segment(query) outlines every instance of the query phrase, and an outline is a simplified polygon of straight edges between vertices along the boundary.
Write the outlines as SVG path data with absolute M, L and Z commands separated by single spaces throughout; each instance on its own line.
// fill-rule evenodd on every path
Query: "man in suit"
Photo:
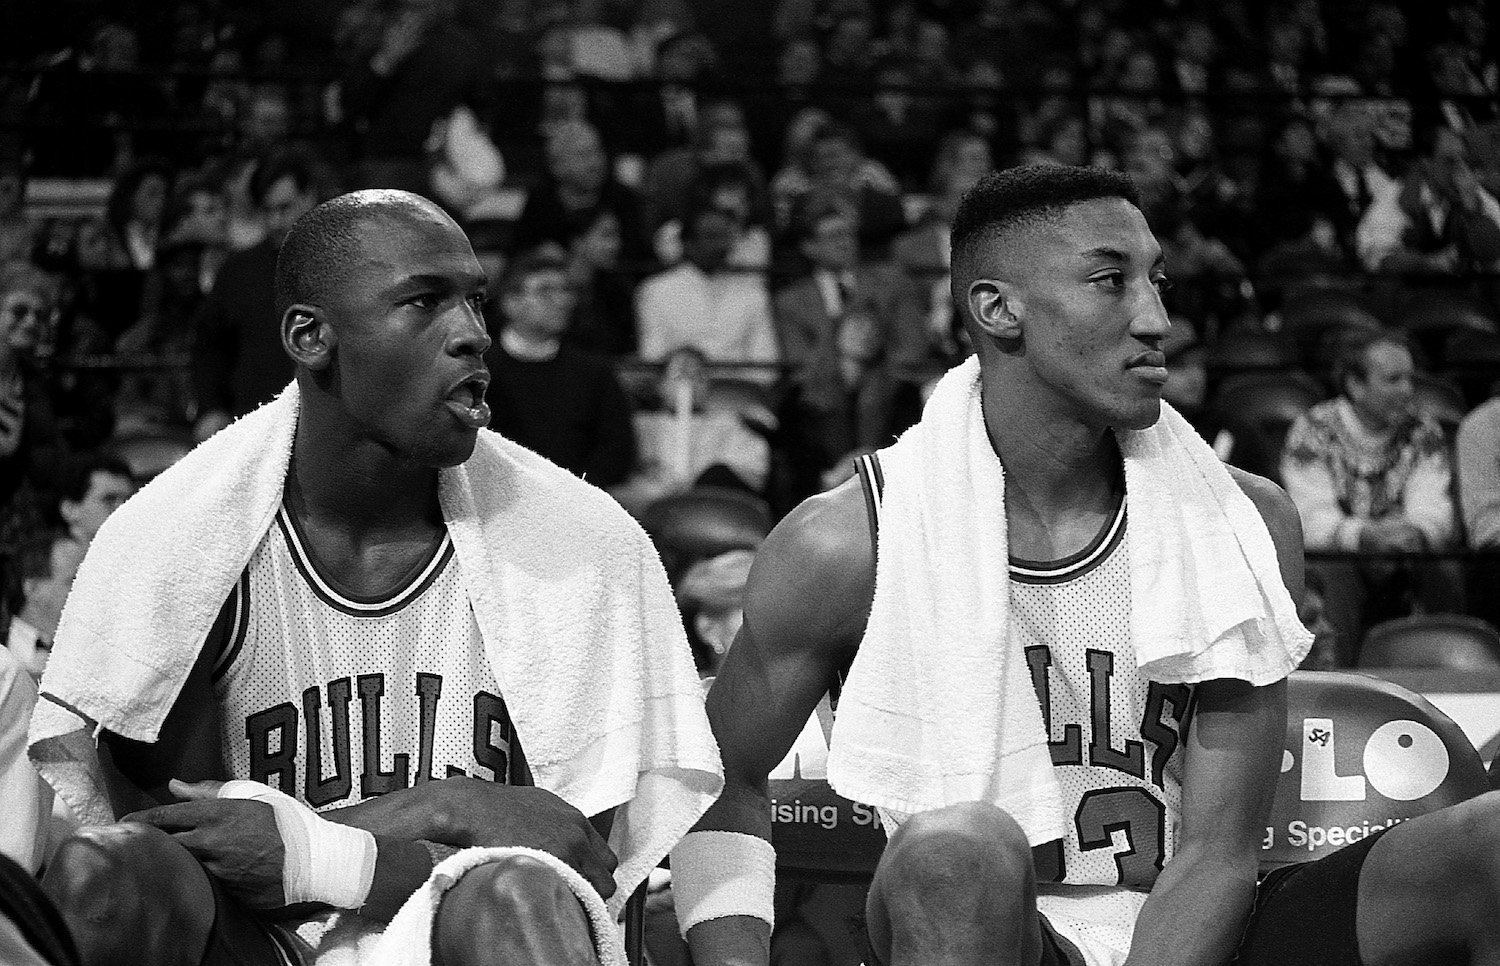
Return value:
M 792 390 L 787 407 L 788 444 L 804 457 L 795 463 L 818 475 L 852 451 L 880 446 L 917 415 L 901 403 L 914 397 L 927 356 L 923 303 L 919 287 L 905 270 L 891 262 L 861 262 L 855 214 L 837 201 L 811 196 L 796 214 L 793 223 L 800 249 L 812 267 L 809 273 L 782 289 L 774 299 L 774 317 L 785 363 L 791 370 Z M 816 477 L 801 482 L 806 489 Z

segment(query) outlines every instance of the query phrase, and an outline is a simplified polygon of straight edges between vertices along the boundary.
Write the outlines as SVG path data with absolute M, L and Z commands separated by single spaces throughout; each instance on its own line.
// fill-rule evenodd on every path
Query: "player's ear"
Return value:
M 336 341 L 336 334 L 332 326 L 322 319 L 320 310 L 305 304 L 294 304 L 284 312 L 281 322 L 281 335 L 284 349 L 296 364 L 317 372 L 327 367 L 332 362 L 332 351 Z
M 976 325 L 986 334 L 997 339 L 1013 340 L 1021 336 L 1018 295 L 1014 285 L 1005 281 L 988 278 L 979 278 L 972 282 L 967 290 L 966 308 Z

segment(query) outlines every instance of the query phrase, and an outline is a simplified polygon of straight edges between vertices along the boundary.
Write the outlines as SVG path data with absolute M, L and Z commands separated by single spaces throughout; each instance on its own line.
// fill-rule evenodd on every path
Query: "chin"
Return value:
M 1110 423 L 1114 428 L 1122 430 L 1142 430 L 1150 428 L 1157 423 L 1161 415 L 1161 400 L 1158 398 L 1147 403 L 1131 407 L 1117 413 Z

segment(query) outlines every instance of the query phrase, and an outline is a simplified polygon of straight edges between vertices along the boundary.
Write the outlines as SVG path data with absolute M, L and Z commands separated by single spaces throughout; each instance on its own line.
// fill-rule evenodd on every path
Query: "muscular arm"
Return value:
M 694 829 L 731 831 L 771 838 L 767 776 L 785 755 L 826 690 L 840 659 L 862 634 L 873 588 L 873 563 L 866 512 L 857 480 L 851 480 L 832 492 L 811 498 L 791 513 L 769 537 L 757 556 L 747 587 L 744 624 L 708 697 L 708 716 L 720 747 L 725 773 L 724 791 Z M 751 917 L 737 916 L 706 921 L 690 929 L 688 937 L 694 961 L 704 966 L 767 962 L 770 933 L 765 923 Z
M 1234 951 L 1253 902 L 1259 854 L 1259 842 L 1279 774 L 1286 719 L 1285 680 L 1259 688 L 1237 680 L 1214 680 L 1197 686 L 1197 705 L 1186 746 L 1181 829 L 1177 854 L 1162 872 L 1138 919 L 1128 964 L 1215 964 L 1227 962 Z M 1283 579 L 1295 600 L 1300 598 L 1303 580 L 1301 536 L 1296 511 L 1284 493 L 1269 481 L 1230 469 L 1260 511 L 1275 542 Z

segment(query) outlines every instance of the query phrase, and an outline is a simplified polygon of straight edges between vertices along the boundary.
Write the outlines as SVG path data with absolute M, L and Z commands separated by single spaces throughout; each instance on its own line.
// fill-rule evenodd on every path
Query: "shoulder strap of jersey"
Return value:
M 870 535 L 873 550 L 878 536 L 880 507 L 883 495 L 883 473 L 880 463 L 878 453 L 870 453 L 856 457 L 855 468 L 864 494 L 869 521 Z

